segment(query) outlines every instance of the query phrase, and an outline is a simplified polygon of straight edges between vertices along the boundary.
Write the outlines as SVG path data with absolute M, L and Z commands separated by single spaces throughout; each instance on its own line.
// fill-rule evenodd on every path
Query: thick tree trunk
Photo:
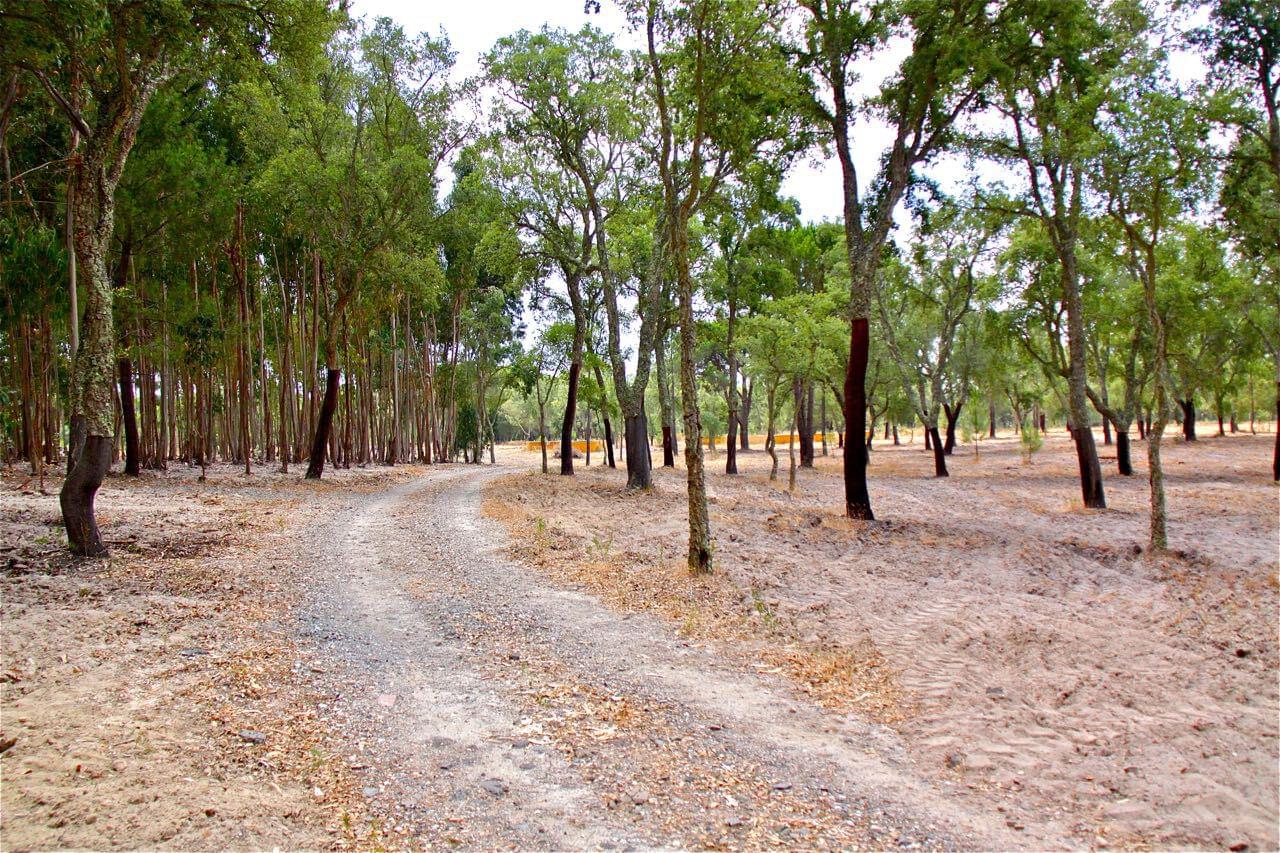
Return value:
M 65 526 L 72 552 L 79 556 L 94 558 L 107 557 L 108 551 L 100 536 L 95 517 L 94 498 L 109 468 L 112 452 L 111 437 L 89 433 L 86 437 L 82 452 L 73 469 L 66 479 L 60 493 L 60 503 Z M 86 344 L 89 336 L 86 328 Z
M 561 430 L 561 458 L 560 475 L 569 476 L 574 475 L 573 464 L 573 447 L 572 443 L 573 427 L 576 416 L 576 410 L 581 364 L 581 360 L 574 360 L 570 366 L 565 410 Z
M 936 425 L 927 427 L 927 433 L 931 438 L 931 444 L 935 465 L 935 477 L 948 477 L 949 473 L 946 466 L 946 455 L 945 444 L 940 438 L 939 432 Z
M 1178 401 L 1183 413 L 1182 425 L 1182 429 L 1184 440 L 1188 442 L 1193 442 L 1197 440 L 1196 429 L 1196 412 L 1194 398 L 1189 398 Z
M 850 333 L 850 353 L 846 368 L 843 403 L 845 422 L 843 472 L 846 516 L 867 521 L 874 518 L 866 482 L 867 451 L 861 438 L 865 431 L 866 390 L 865 385 L 869 351 L 869 325 L 866 317 L 856 317 L 851 320 Z
M 1127 430 L 1120 430 L 1117 426 L 1116 437 L 1117 461 L 1118 473 L 1124 476 L 1131 476 L 1133 472 L 1131 460 L 1131 449 L 1129 435 Z
M 1104 442 L 1104 446 L 1110 446 L 1112 443 L 1112 438 L 1110 420 L 1103 414 L 1102 421 L 1102 426 Z
M 341 373 L 340 369 L 329 367 L 326 371 L 326 382 L 324 400 L 319 412 L 305 479 L 320 479 L 324 469 L 326 454 L 332 426 L 333 417 L 337 407 L 339 384 Z
M 140 472 L 139 437 L 135 409 L 132 361 L 126 357 L 118 360 L 119 385 L 122 419 L 125 435 L 125 457 L 124 474 L 131 476 L 138 476 Z
M 651 487 L 651 462 L 648 444 L 648 430 L 647 417 L 643 410 L 639 415 L 629 416 L 625 419 L 625 448 L 628 477 L 627 489 L 643 489 Z
M 1063 294 L 1067 314 L 1068 360 L 1068 399 L 1070 420 L 1078 426 L 1073 435 L 1076 445 L 1083 503 L 1086 508 L 1105 509 L 1106 505 L 1100 464 L 1092 431 L 1089 426 L 1087 391 L 1086 351 L 1084 313 L 1074 253 L 1069 253 L 1063 263 Z

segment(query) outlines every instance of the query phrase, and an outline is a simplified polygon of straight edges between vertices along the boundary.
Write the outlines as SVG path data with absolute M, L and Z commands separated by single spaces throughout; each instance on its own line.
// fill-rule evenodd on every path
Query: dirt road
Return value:
M 668 625 L 647 617 L 618 615 L 580 591 L 556 588 L 505 557 L 503 529 L 479 514 L 482 485 L 507 469 L 447 467 L 368 496 L 352 496 L 345 509 L 310 533 L 312 560 L 298 560 L 299 581 L 309 590 L 299 623 L 317 658 L 303 675 L 331 697 L 320 712 L 345 737 L 351 762 L 387 831 L 439 845 L 599 848 L 706 845 L 1005 849 L 1065 845 L 1064 837 L 1051 824 L 1015 832 L 998 813 L 975 813 L 917 772 L 896 734 L 883 727 L 821 711 L 766 675 L 735 671 L 712 653 L 680 640 Z

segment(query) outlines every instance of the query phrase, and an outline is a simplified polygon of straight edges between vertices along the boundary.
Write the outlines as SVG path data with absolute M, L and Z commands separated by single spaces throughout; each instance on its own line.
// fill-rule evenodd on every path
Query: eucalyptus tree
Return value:
M 919 177 L 917 170 L 953 144 L 955 123 L 979 107 L 999 61 L 1012 62 L 1018 55 L 1000 46 L 1014 9 L 978 0 L 910 1 L 866 4 L 852 0 L 800 0 L 808 19 L 796 50 L 802 64 L 816 82 L 811 107 L 835 147 L 841 168 L 845 238 L 851 281 L 849 305 L 850 347 L 843 393 L 846 436 L 844 451 L 845 512 L 850 518 L 874 519 L 866 478 L 867 452 L 862 438 L 866 424 L 866 375 L 870 345 L 869 326 L 875 284 L 897 205 Z M 857 75 L 862 61 L 883 54 L 897 38 L 910 43 L 910 53 L 876 92 L 859 99 Z M 860 176 L 853 157 L 857 139 L 875 119 L 888 122 L 893 140 L 880 159 L 876 175 Z
M 77 268 L 83 275 L 86 296 L 82 329 L 71 378 L 72 448 L 60 501 L 71 549 L 79 555 L 101 557 L 107 553 L 96 524 L 93 500 L 110 465 L 113 430 L 113 382 L 116 371 L 112 284 L 107 273 L 107 257 L 114 227 L 115 195 L 149 102 L 159 87 L 181 69 L 235 61 L 247 62 L 309 46 L 327 35 L 328 7 L 317 0 L 258 0 L 240 5 L 204 0 L 176 4 L 162 0 L 125 4 L 86 0 L 16 0 L 0 12 L 0 43 L 5 44 L 4 70 L 19 69 L 37 79 L 72 127 L 72 136 L 83 142 L 72 164 L 73 209 L 69 210 Z
M 323 304 L 325 392 L 311 445 L 307 478 L 321 477 L 342 377 L 338 340 L 344 314 L 363 284 L 363 267 L 406 236 L 408 226 L 435 212 L 437 167 L 464 141 L 466 130 L 451 111 L 462 92 L 446 78 L 455 60 L 447 40 L 424 34 L 412 38 L 387 18 L 379 18 L 371 28 L 359 27 L 329 42 L 327 61 L 317 67 L 297 67 L 285 82 L 291 95 L 283 101 L 288 135 L 259 178 L 261 192 L 289 214 L 290 221 L 310 240 L 316 251 L 315 286 Z
M 796 148 L 798 79 L 786 62 L 778 34 L 786 10 L 782 3 L 741 0 L 697 0 L 668 4 L 652 0 L 632 0 L 627 5 L 632 20 L 645 33 L 648 64 L 647 82 L 656 114 L 657 167 L 662 189 L 662 220 L 676 282 L 680 344 L 680 375 L 690 527 L 688 565 L 694 574 L 711 571 L 711 539 L 704 475 L 695 360 L 694 279 L 691 267 L 690 222 L 725 183 L 739 177 L 755 159 L 784 158 Z

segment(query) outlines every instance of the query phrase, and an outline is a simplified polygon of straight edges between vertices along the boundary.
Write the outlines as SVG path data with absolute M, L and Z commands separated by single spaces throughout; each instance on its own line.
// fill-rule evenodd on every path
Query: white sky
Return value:
M 616 35 L 622 47 L 641 47 L 641 42 L 629 34 L 625 18 L 616 0 L 601 0 L 601 14 L 584 15 L 582 0 L 475 0 L 443 3 L 418 0 L 351 0 L 352 16 L 386 16 L 396 21 L 411 35 L 426 31 L 438 35 L 443 28 L 457 54 L 456 72 L 461 78 L 478 72 L 480 58 L 501 37 L 521 29 L 535 30 L 544 25 L 576 30 L 587 24 Z M 842 203 L 838 163 L 832 158 L 824 162 L 802 162 L 795 167 L 784 185 L 783 193 L 799 200 L 805 220 L 834 219 L 839 217 Z M 879 128 L 858 147 L 859 172 L 870 174 L 889 139 L 887 129 Z
M 600 0 L 601 13 L 585 15 L 583 0 L 454 0 L 450 3 L 425 0 L 351 0 L 352 16 L 387 16 L 402 25 L 409 34 L 446 32 L 457 55 L 456 73 L 462 78 L 478 72 L 480 58 L 501 37 L 521 29 L 536 30 L 545 24 L 574 31 L 589 23 L 616 36 L 623 47 L 640 48 L 643 42 L 629 31 L 618 0 Z M 834 157 L 824 158 L 817 154 L 797 164 L 784 182 L 783 193 L 799 200 L 804 220 L 839 219 L 842 204 L 839 166 Z M 861 183 L 870 178 L 892 137 L 886 124 L 864 123 L 859 129 L 853 154 Z M 1174 50 L 1170 63 L 1174 78 L 1187 83 L 1202 79 L 1206 70 L 1198 55 Z M 860 88 L 870 89 L 896 68 L 898 56 L 881 56 L 861 68 Z M 937 164 L 930 172 L 948 188 L 953 188 L 967 179 L 965 167 L 954 159 Z M 1167 6 L 1167 0 L 1156 0 L 1158 6 Z
M 617 37 L 620 47 L 638 50 L 644 43 L 630 31 L 617 0 L 600 0 L 601 13 L 585 15 L 582 0 L 455 0 L 448 2 L 425 0 L 351 0 L 351 14 L 356 17 L 387 16 L 401 25 L 410 36 L 426 31 L 438 36 L 443 29 L 457 55 L 455 73 L 460 79 L 477 73 L 481 58 L 500 37 L 522 29 L 536 30 L 544 25 L 575 31 L 588 23 Z M 834 156 L 824 157 L 816 151 L 795 165 L 783 184 L 783 194 L 799 200 L 802 220 L 810 221 L 841 218 L 842 195 L 839 165 Z M 858 128 L 854 148 L 855 165 L 862 185 L 873 176 L 882 153 L 893 139 L 889 126 L 878 122 L 862 122 Z M 892 49 L 860 67 L 858 88 L 871 92 L 895 69 L 905 51 Z M 946 189 L 954 192 L 970 178 L 969 168 L 955 156 L 938 161 L 927 172 Z M 1174 78 L 1184 83 L 1202 80 L 1207 70 L 1198 55 L 1174 50 L 1169 64 Z M 624 330 L 624 348 L 634 350 L 635 329 Z M 911 228 L 904 207 L 897 211 L 899 227 Z M 526 316 L 526 340 L 534 331 L 533 317 Z M 1168 0 L 1154 0 L 1167 11 Z M 984 179 L 996 176 L 983 168 Z

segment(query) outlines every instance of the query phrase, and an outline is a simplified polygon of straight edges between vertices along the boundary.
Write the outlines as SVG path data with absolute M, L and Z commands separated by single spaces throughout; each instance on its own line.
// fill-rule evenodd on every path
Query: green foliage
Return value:
M 1043 448 L 1043 438 L 1037 426 L 1033 424 L 1024 426 L 1020 434 L 1020 441 L 1024 463 L 1030 463 L 1037 452 Z

